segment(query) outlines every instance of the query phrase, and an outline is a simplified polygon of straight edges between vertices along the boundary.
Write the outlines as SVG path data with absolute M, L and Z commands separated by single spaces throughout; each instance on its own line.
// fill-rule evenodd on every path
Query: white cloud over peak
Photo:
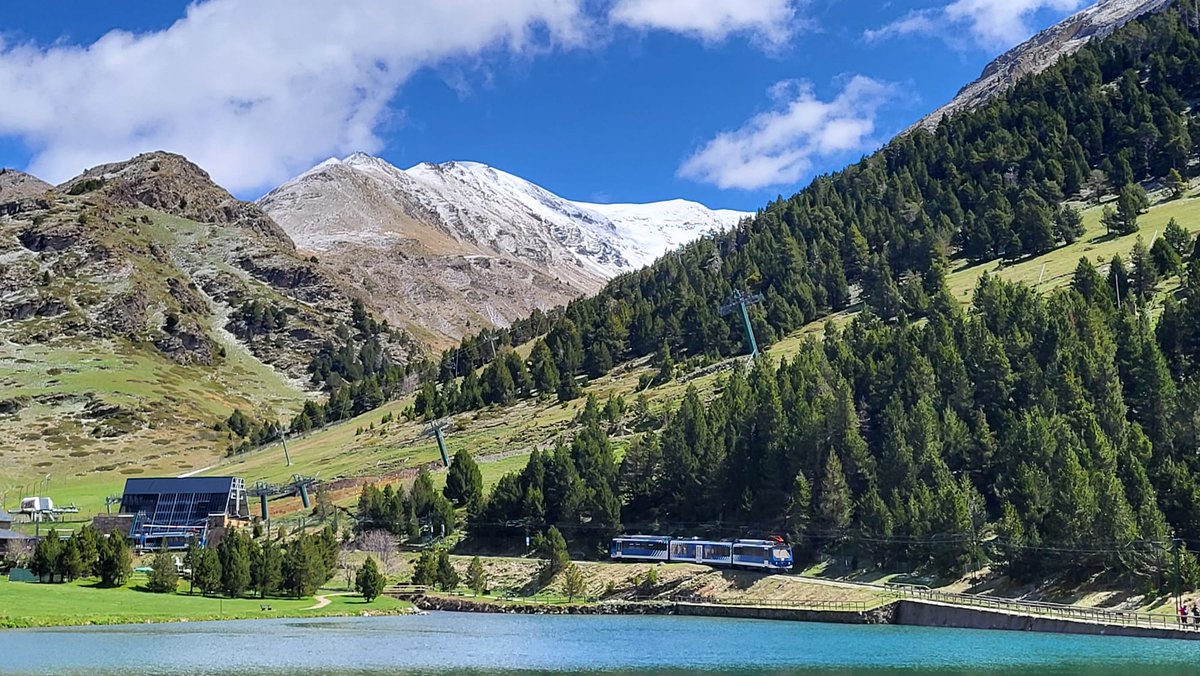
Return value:
M 284 180 L 317 159 L 358 150 L 377 151 L 384 144 L 375 131 L 389 117 L 389 103 L 413 72 L 451 59 L 501 53 L 522 55 L 583 43 L 588 21 L 578 0 L 401 0 L 255 0 L 213 0 L 189 6 L 186 16 L 165 30 L 142 34 L 112 31 L 90 45 L 0 44 L 0 135 L 22 139 L 35 152 L 29 170 L 45 179 L 59 182 L 94 164 L 123 159 L 147 150 L 162 149 L 183 153 L 207 169 L 220 182 L 236 191 L 257 189 Z
M 865 31 L 864 36 L 870 42 L 905 35 L 919 34 L 940 36 L 948 42 L 959 42 L 961 31 L 965 29 L 976 46 L 988 49 L 1002 49 L 1013 46 L 1028 38 L 1034 32 L 1029 22 L 1038 11 L 1049 10 L 1064 13 L 1075 11 L 1085 4 L 1085 0 L 955 0 L 944 7 L 914 11 L 883 27 Z
M 710 42 L 719 42 L 734 34 L 745 33 L 763 40 L 770 46 L 779 46 L 786 42 L 796 26 L 798 14 L 794 0 L 618 0 L 608 15 L 612 23 L 642 29 L 661 29 L 692 36 Z
M 777 83 L 768 91 L 774 104 L 771 110 L 757 114 L 736 130 L 720 133 L 682 163 L 678 171 L 679 177 L 712 184 L 720 188 L 751 190 L 796 183 L 812 170 L 814 159 L 867 150 L 875 144 L 875 120 L 879 109 L 896 96 L 895 85 L 863 76 L 854 76 L 846 82 L 841 92 L 833 100 L 821 101 L 810 82 L 790 80 Z

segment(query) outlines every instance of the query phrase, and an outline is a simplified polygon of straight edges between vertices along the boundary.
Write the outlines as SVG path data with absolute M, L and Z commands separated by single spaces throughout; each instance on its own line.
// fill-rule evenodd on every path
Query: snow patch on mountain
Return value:
M 490 166 L 474 162 L 421 163 L 404 170 L 371 155 L 357 153 L 341 160 L 331 157 L 261 199 L 260 204 L 279 221 L 301 248 L 323 250 L 337 243 L 378 244 L 406 235 L 405 221 L 418 221 L 461 243 L 515 258 L 588 287 L 595 286 L 583 278 L 607 279 L 647 265 L 670 250 L 709 233 L 729 228 L 750 214 L 728 210 L 713 210 L 694 202 L 675 200 L 643 204 L 598 204 L 568 200 L 526 180 Z

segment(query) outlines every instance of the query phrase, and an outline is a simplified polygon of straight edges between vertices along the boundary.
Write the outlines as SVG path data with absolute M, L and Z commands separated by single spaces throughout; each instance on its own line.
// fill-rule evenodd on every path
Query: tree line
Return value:
M 204 595 L 221 593 L 233 599 L 252 593 L 261 598 L 282 594 L 300 598 L 311 596 L 336 573 L 338 562 L 338 543 L 333 529 L 328 527 L 316 534 L 300 533 L 290 539 L 255 538 L 244 529 L 234 528 L 228 529 L 216 547 L 207 547 L 194 540 L 189 543 L 182 562 L 190 572 L 189 594 L 198 590 Z M 160 573 L 157 559 L 151 581 L 155 591 L 174 593 L 176 589 L 173 583 L 161 582 L 154 586 L 156 575 L 170 576 L 165 572 Z
M 103 587 L 118 587 L 124 585 L 132 573 L 132 553 L 124 535 L 117 531 L 105 535 L 89 524 L 72 533 L 65 541 L 54 529 L 38 542 L 30 561 L 30 570 L 43 582 L 67 582 L 86 577 L 98 577 Z

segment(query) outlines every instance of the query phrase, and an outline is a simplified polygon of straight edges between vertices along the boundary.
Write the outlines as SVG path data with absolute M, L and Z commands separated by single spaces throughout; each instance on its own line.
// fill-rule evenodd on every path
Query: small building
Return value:
M 245 524 L 250 519 L 244 480 L 237 477 L 187 477 L 183 478 L 128 478 L 121 499 L 120 516 L 129 519 L 128 535 L 140 550 L 157 549 L 164 545 L 172 549 L 183 549 L 193 537 L 202 543 L 214 544 L 229 526 Z
M 0 560 L 13 560 L 33 547 L 36 539 L 32 537 L 11 529 L 13 520 L 11 515 L 0 509 Z

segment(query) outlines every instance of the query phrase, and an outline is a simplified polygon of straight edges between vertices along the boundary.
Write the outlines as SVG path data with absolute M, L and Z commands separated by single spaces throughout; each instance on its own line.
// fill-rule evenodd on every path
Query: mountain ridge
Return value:
M 977 79 L 961 88 L 954 98 L 920 120 L 904 133 L 910 132 L 918 128 L 934 129 L 943 118 L 958 112 L 977 108 L 1012 86 L 1022 77 L 1040 72 L 1094 40 L 1106 37 L 1133 20 L 1148 13 L 1160 11 L 1170 5 L 1173 0 L 1100 0 L 1005 52 L 987 65 Z
M 581 295 L 597 291 L 609 278 L 644 266 L 676 246 L 733 225 L 750 214 L 728 210 L 713 210 L 692 201 L 674 200 L 644 204 L 598 204 L 568 200 L 526 180 L 481 162 L 419 163 L 405 170 L 372 156 L 356 152 L 344 158 L 328 158 L 261 198 L 257 203 L 279 223 L 300 248 L 318 253 L 325 263 L 373 292 L 376 302 L 390 321 L 408 324 L 429 341 L 443 346 L 484 325 L 504 326 L 534 310 L 548 310 Z

